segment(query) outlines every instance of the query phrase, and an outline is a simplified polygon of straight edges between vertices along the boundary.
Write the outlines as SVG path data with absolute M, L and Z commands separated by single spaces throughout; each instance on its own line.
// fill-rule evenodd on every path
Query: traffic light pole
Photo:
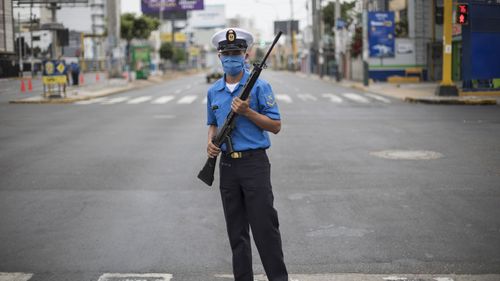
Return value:
M 452 0 L 444 0 L 444 9 L 443 38 L 443 55 L 442 80 L 440 84 L 436 89 L 435 94 L 439 96 L 458 96 L 458 88 L 454 84 L 452 80 L 452 20 Z

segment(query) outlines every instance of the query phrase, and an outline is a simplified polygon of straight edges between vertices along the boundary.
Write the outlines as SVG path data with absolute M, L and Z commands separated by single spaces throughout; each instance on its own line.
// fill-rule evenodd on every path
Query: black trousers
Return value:
M 274 199 L 270 179 L 270 165 L 269 160 L 264 150 L 258 150 L 245 155 L 239 159 L 233 159 L 227 156 L 223 155 L 220 162 L 220 188 L 229 239 L 233 256 L 233 270 L 235 281 L 253 281 L 252 259 L 249 226 L 251 227 L 252 234 L 264 268 L 269 281 L 288 281 L 288 273 L 284 263 L 277 211 L 273 207 Z

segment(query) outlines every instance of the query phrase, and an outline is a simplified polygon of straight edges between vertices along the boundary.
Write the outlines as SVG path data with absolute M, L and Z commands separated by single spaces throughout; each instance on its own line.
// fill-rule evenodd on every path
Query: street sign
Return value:
M 289 35 L 289 33 L 290 27 L 292 32 L 299 33 L 299 21 L 297 20 L 293 20 L 291 21 L 274 21 L 274 33 L 277 34 L 280 30 L 285 35 Z
M 394 57 L 395 53 L 395 37 L 394 12 L 368 12 L 368 29 L 369 51 L 369 57 Z
M 61 61 L 55 60 L 48 60 L 43 62 L 43 73 L 42 80 L 44 85 L 48 85 L 65 84 L 67 81 L 66 68 L 65 64 Z

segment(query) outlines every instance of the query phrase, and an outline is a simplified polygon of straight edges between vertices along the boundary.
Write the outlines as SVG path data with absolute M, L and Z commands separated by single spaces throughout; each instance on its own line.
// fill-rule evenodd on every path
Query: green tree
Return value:
M 175 64 L 186 61 L 186 59 L 187 59 L 185 50 L 182 48 L 174 48 L 173 57 L 172 59 Z
M 161 45 L 159 52 L 160 52 L 160 57 L 165 60 L 170 60 L 172 59 L 174 54 L 174 50 L 171 43 L 167 42 L 163 42 Z
M 137 16 L 133 13 L 126 13 L 121 15 L 121 27 L 120 31 L 121 37 L 127 41 L 127 48 L 126 46 L 127 54 L 127 63 L 130 64 L 130 46 L 133 39 L 148 39 L 152 31 L 158 29 L 161 23 L 156 19 L 149 17 L 145 15 Z
M 333 30 L 335 23 L 335 2 L 329 2 L 322 10 L 322 19 L 324 23 L 325 33 L 330 35 L 335 34 Z M 345 2 L 341 3 L 341 11 L 340 16 L 343 21 L 345 21 L 347 26 L 348 26 L 353 22 L 353 18 L 352 18 L 354 10 L 355 5 L 355 1 L 350 2 Z
M 152 31 L 156 30 L 160 26 L 160 22 L 156 19 L 143 15 L 138 17 L 133 13 L 126 13 L 121 16 L 121 28 L 120 32 L 122 37 L 130 43 L 134 39 L 148 39 Z

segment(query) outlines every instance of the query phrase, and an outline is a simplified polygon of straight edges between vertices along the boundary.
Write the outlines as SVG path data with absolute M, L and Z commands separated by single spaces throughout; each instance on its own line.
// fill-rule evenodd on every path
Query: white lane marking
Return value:
M 316 101 L 317 99 L 317 98 L 310 94 L 298 94 L 298 98 L 299 98 L 304 101 L 313 100 L 311 101 Z
M 333 94 L 329 93 L 324 93 L 326 94 L 322 94 L 322 97 L 329 99 L 330 99 L 331 102 L 336 103 L 341 103 L 343 102 L 342 98 L 339 97 Z
M 136 98 L 129 101 L 128 100 L 128 104 L 137 104 L 148 101 L 149 100 L 153 98 L 150 96 L 142 96 L 137 98 Z
M 92 104 L 96 103 L 101 102 L 107 99 L 108 98 L 102 97 L 100 98 L 98 98 L 86 100 L 76 102 L 73 104 L 84 105 Z
M 178 89 L 174 91 L 174 94 L 178 94 L 181 93 L 181 89 Z
M 12 272 L 0 272 L 0 281 L 28 281 L 33 275 L 32 273 Z
M 153 104 L 165 104 L 169 102 L 175 98 L 172 96 L 163 96 L 161 97 L 160 97 L 151 102 Z
M 197 96 L 189 95 L 187 96 L 185 96 L 178 101 L 177 103 L 180 104 L 190 104 L 196 100 L 197 98 Z
M 148 273 L 144 274 L 130 273 L 105 273 L 99 277 L 98 281 L 126 281 L 124 280 L 133 281 L 146 280 L 165 281 L 169 281 L 173 278 L 172 274 L 158 273 Z
M 106 105 L 110 104 L 114 104 L 125 101 L 129 99 L 129 97 L 118 97 L 116 98 L 111 98 L 102 102 L 101 103 L 101 104 Z
M 174 119 L 177 117 L 174 115 L 154 115 L 153 118 L 158 119 Z
M 381 101 L 385 103 L 390 103 L 392 102 L 388 99 L 384 97 L 379 96 L 374 94 L 368 93 L 366 93 L 364 94 L 370 97 L 379 101 Z
M 361 103 L 369 103 L 369 100 L 357 94 L 353 93 L 344 93 L 343 96 L 351 100 Z
M 191 89 L 192 86 L 191 85 L 187 85 L 185 88 L 185 90 L 187 90 Z
M 203 102 L 203 104 L 206 104 L 207 102 L 207 97 L 204 97 Z
M 275 95 L 277 100 L 283 101 L 287 103 L 291 103 L 293 102 L 290 96 L 285 94 L 281 94 L 279 95 Z
M 300 89 L 299 88 L 295 88 L 293 89 L 297 92 L 300 92 Z

